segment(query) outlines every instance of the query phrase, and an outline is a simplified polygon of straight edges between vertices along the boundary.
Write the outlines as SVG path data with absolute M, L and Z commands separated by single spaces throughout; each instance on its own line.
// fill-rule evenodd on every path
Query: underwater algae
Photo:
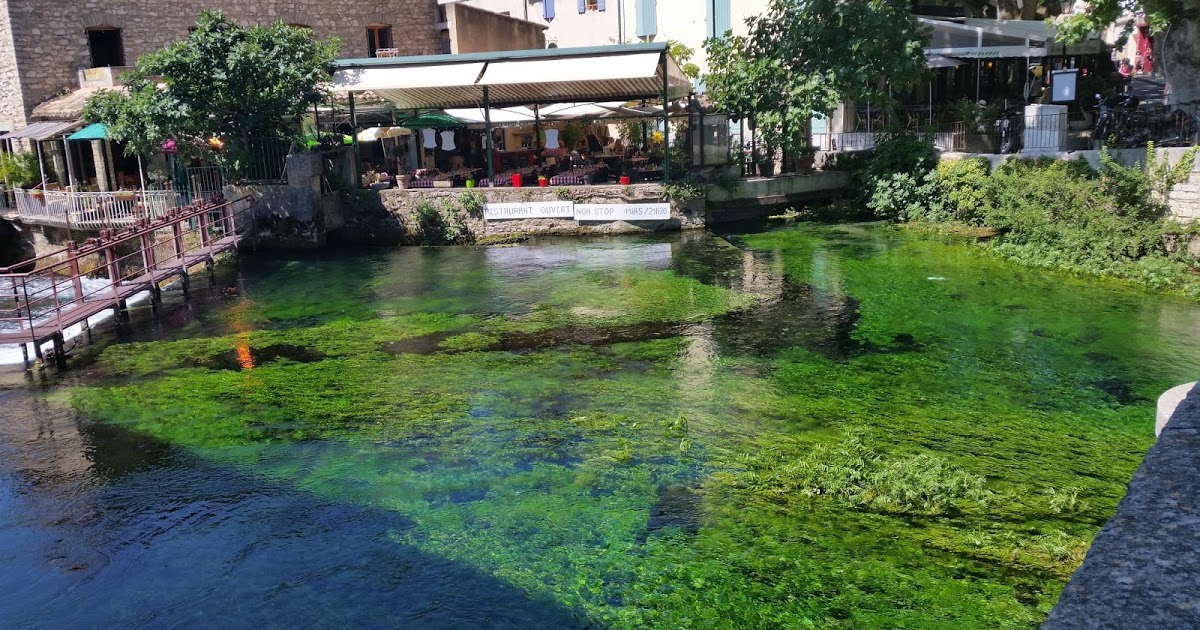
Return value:
M 304 274 L 279 275 L 265 292 L 253 284 L 227 313 L 228 334 L 109 346 L 97 362 L 109 381 L 71 391 L 72 405 L 97 422 L 113 423 L 318 495 L 395 511 L 413 522 L 389 534 L 396 543 L 469 564 L 534 596 L 550 598 L 602 627 L 1032 627 L 1041 621 L 1121 495 L 1152 438 L 1153 398 L 1200 366 L 1200 350 L 1187 324 L 1196 306 L 1115 284 L 1022 269 L 933 238 L 867 226 L 803 226 L 732 237 L 738 248 L 710 236 L 672 244 L 667 262 L 648 256 L 640 241 L 610 241 L 584 252 L 539 245 L 503 249 L 558 261 L 532 269 L 488 258 L 489 247 L 404 255 L 398 263 L 376 253 L 361 258 L 371 273 L 365 283 L 341 260 L 300 291 L 314 300 L 310 309 L 285 287 L 304 282 Z M 325 293 L 354 297 L 341 307 L 321 303 Z

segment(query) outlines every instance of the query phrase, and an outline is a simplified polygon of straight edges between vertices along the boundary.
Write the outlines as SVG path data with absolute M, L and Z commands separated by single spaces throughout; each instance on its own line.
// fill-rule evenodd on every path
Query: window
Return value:
M 92 67 L 125 66 L 123 45 L 120 29 L 110 28 L 94 28 L 87 30 L 88 42 L 91 57 Z
M 577 5 L 578 13 L 582 14 L 589 11 L 598 11 L 602 12 L 605 11 L 605 0 L 577 0 Z
M 585 7 L 587 11 L 598 11 L 598 0 L 586 0 L 586 5 Z
M 379 25 L 369 25 L 366 27 L 368 46 L 368 57 L 376 57 L 376 51 L 379 49 L 385 49 L 392 48 L 392 38 L 391 27 L 388 25 Z

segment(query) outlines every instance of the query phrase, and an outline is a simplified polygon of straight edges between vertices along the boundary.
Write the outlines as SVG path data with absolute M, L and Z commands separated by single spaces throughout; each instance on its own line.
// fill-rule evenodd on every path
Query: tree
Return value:
M 1070 44 L 1086 39 L 1094 33 L 1114 23 L 1119 18 L 1131 11 L 1143 11 L 1155 37 L 1153 53 L 1156 67 L 1163 72 L 1176 104 L 1200 106 L 1200 0 L 1094 0 L 1088 3 L 1085 11 L 1067 17 L 1058 23 L 1057 38 Z
M 337 39 L 317 40 L 308 29 L 290 27 L 278 22 L 268 27 L 244 27 L 229 20 L 219 11 L 204 11 L 199 17 L 196 30 L 186 39 L 138 59 L 137 67 L 125 76 L 127 91 L 108 91 L 90 98 L 83 115 L 87 121 L 105 123 L 110 138 L 124 142 L 128 154 L 147 153 L 158 149 L 165 140 L 175 137 L 182 152 L 199 151 L 204 139 L 221 137 L 235 156 L 248 149 L 256 139 L 288 135 L 297 128 L 297 120 L 319 97 L 315 87 L 328 80 L 329 68 L 340 47 Z
M 668 40 L 668 54 L 676 60 L 680 65 L 685 76 L 694 80 L 698 78 L 700 74 L 700 68 L 690 60 L 694 57 L 695 50 L 676 40 Z
M 729 35 L 705 41 L 710 70 L 705 79 L 709 97 L 718 108 L 729 113 L 759 121 L 762 131 L 791 130 L 778 139 L 788 149 L 798 149 L 806 140 L 794 131 L 805 129 L 814 112 L 829 115 L 843 101 L 867 101 L 884 105 L 892 102 L 890 91 L 911 89 L 926 77 L 927 70 L 923 50 L 929 35 L 904 2 L 897 0 L 772 0 L 765 14 L 746 19 L 748 36 Z

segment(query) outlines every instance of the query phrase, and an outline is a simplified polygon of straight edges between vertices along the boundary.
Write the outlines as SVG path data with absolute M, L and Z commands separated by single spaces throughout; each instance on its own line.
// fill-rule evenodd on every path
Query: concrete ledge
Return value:
M 1108 522 L 1095 539 L 1081 567 L 1075 573 L 1042 627 L 1049 630 L 1101 629 L 1147 629 L 1159 630 L 1200 628 L 1200 389 L 1190 383 L 1184 396 L 1174 402 L 1174 411 L 1131 481 L 1114 517 Z M 1159 399 L 1168 409 L 1180 392 L 1175 387 Z

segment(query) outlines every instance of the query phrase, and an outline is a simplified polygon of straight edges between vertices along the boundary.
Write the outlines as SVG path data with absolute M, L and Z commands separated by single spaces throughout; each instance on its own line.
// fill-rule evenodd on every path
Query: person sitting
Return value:
M 587 148 L 590 153 L 597 154 L 603 152 L 604 146 L 594 132 L 588 132 L 587 137 Z

